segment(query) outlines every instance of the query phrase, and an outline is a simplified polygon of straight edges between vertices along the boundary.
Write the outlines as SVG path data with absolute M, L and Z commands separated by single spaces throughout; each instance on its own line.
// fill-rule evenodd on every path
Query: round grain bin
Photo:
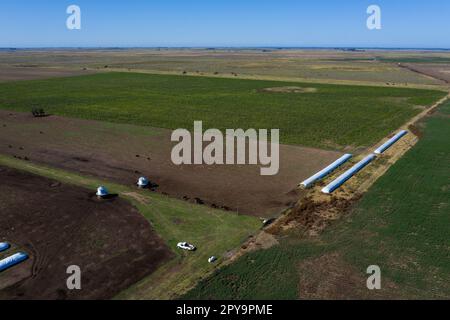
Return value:
M 140 188 L 144 188 L 148 187 L 149 183 L 149 180 L 145 177 L 141 177 L 138 179 L 137 186 Z
M 105 197 L 109 194 L 107 189 L 103 186 L 99 186 L 96 193 L 97 197 L 101 198 Z

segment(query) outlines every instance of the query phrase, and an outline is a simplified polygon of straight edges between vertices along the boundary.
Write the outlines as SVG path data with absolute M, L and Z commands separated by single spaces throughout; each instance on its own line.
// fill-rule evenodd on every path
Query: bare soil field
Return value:
M 339 157 L 339 152 L 284 145 L 280 145 L 280 172 L 274 176 L 261 176 L 259 165 L 216 165 L 212 166 L 196 165 L 174 165 L 170 159 L 173 144 L 170 140 L 171 130 L 66 118 L 55 116 L 35 118 L 31 114 L 5 111 L 0 111 L 0 153 L 32 161 L 103 178 L 126 185 L 134 185 L 140 175 L 146 175 L 154 185 L 156 191 L 189 201 L 262 217 L 274 216 L 298 200 L 297 186 L 300 182 Z
M 29 67 L 18 67 L 0 66 L 0 82 L 12 81 L 44 79 L 60 77 L 64 77 L 82 75 L 91 74 L 96 71 L 80 70 L 73 70 L 65 68 L 44 68 L 31 66 Z
M 53 180 L 0 166 L 0 240 L 11 242 L 14 246 L 2 255 L 24 250 L 30 255 L 30 259 L 23 263 L 5 271 L 0 274 L 0 299 L 107 299 L 150 274 L 171 257 L 172 253 L 155 233 L 145 218 L 129 203 L 119 198 L 98 201 L 93 193 L 81 188 L 62 184 Z M 69 265 L 78 265 L 81 269 L 82 290 L 68 290 L 66 286 L 67 275 L 66 270 Z
M 450 83 L 450 64 L 414 64 L 408 63 L 410 64 L 401 64 L 401 66 L 410 70 L 429 77 L 437 79 L 447 84 Z

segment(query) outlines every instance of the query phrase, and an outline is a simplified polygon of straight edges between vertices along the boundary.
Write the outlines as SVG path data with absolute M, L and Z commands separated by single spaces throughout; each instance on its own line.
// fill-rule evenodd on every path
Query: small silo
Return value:
M 145 177 L 140 177 L 137 182 L 137 186 L 140 188 L 145 188 L 149 186 L 149 180 Z
M 109 194 L 107 188 L 103 186 L 99 186 L 96 193 L 97 197 L 102 198 L 106 197 Z

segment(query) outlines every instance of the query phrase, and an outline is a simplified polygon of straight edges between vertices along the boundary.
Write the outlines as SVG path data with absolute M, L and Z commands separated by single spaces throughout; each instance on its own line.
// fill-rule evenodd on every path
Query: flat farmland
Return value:
M 353 150 L 367 147 L 375 143 L 435 101 L 445 96 L 444 92 L 428 90 L 315 84 L 291 82 L 267 81 L 183 76 L 122 73 L 107 73 L 56 79 L 14 82 L 0 84 L 0 108 L 28 112 L 34 107 L 44 108 L 50 114 L 121 123 L 126 123 L 170 129 L 183 128 L 191 129 L 195 120 L 202 120 L 204 127 L 224 130 L 228 128 L 279 128 L 281 143 L 338 150 Z
M 297 232 L 283 235 L 283 242 L 268 249 L 255 251 L 242 257 L 234 263 L 219 270 L 212 276 L 202 281 L 183 298 L 192 299 L 424 299 L 450 299 L 449 237 L 448 232 L 450 225 L 450 103 L 448 102 L 418 125 L 423 136 L 418 143 L 399 160 L 378 180 L 352 209 L 349 215 L 329 228 L 317 239 L 300 239 Z M 376 264 L 382 269 L 382 290 L 366 290 L 367 266 Z
M 422 136 L 417 145 L 393 166 L 369 191 L 355 209 L 352 225 L 352 236 L 361 241 L 352 244 L 347 253 L 347 258 L 351 263 L 360 267 L 371 261 L 379 261 L 386 277 L 390 279 L 406 294 L 418 298 L 448 299 L 450 295 L 450 274 L 449 255 L 450 241 L 448 237 L 448 231 L 450 227 L 450 146 L 449 142 L 450 132 L 450 102 L 447 101 L 434 113 L 419 124 Z M 379 248 L 381 242 L 383 249 Z
M 51 52 L 18 50 L 17 54 L 0 53 L 0 89 L 0 210 L 3 214 L 0 241 L 11 241 L 14 249 L 27 250 L 31 258 L 16 269 L 11 269 L 0 276 L 0 299 L 36 297 L 71 298 L 70 292 L 60 291 L 61 279 L 50 279 L 49 273 L 64 274 L 65 250 L 75 250 L 74 258 L 98 259 L 95 268 L 104 268 L 105 260 L 119 258 L 109 255 L 117 224 L 128 224 L 116 238 L 124 239 L 118 248 L 125 262 L 107 267 L 109 272 L 128 276 L 93 279 L 98 269 L 93 269 L 87 275 L 93 287 L 99 281 L 106 284 L 78 298 L 158 299 L 183 297 L 192 299 L 399 298 L 449 298 L 448 242 L 445 236 L 448 229 L 449 190 L 448 125 L 450 110 L 448 104 L 432 114 L 430 106 L 449 93 L 441 91 L 445 79 L 435 75 L 446 73 L 449 53 L 425 54 L 422 60 L 412 53 L 275 50 L 67 50 Z M 280 129 L 280 170 L 276 176 L 260 176 L 260 165 L 174 165 L 170 156 L 174 143 L 169 140 L 173 129 L 184 128 L 192 131 L 194 121 L 203 120 L 203 129 Z M 332 195 L 328 207 L 309 200 L 310 191 L 297 188 L 298 183 L 347 152 L 353 153 L 356 159 L 419 114 L 427 116 L 427 121 L 409 126 L 410 136 L 422 139 L 399 160 L 364 194 L 343 190 L 351 199 L 345 202 Z M 369 264 L 379 264 L 383 274 L 383 290 L 366 291 L 366 269 Z M 110 202 L 100 202 L 93 194 L 98 185 L 105 185 L 116 197 Z M 187 241 L 199 247 L 194 253 L 175 249 L 178 241 Z M 139 176 L 149 177 L 152 188 L 138 189 L 135 184 Z M 325 227 L 310 238 L 306 226 L 322 223 Z M 280 217 L 271 227 L 262 228 L 262 219 Z M 43 108 L 47 116 L 32 117 L 31 108 Z M 378 157 L 380 166 L 392 161 L 390 153 Z M 61 261 L 58 265 L 48 263 L 57 254 Z M 218 257 L 217 264 L 207 263 L 211 255 Z M 367 170 L 358 179 L 373 178 Z M 319 211 L 327 215 L 330 221 L 320 220 Z
M 305 179 L 339 157 L 341 153 L 337 152 L 290 145 L 280 145 L 280 166 L 278 174 L 271 176 L 260 176 L 260 165 L 174 165 L 171 160 L 171 149 L 174 144 L 170 141 L 171 131 L 166 129 L 55 116 L 35 118 L 29 112 L 25 113 L 0 110 L 0 153 L 22 159 L 84 174 L 92 175 L 126 185 L 134 185 L 140 175 L 147 176 L 156 186 L 155 191 L 188 201 L 226 209 L 232 214 L 237 213 L 251 214 L 260 217 L 270 217 L 279 213 L 296 201 L 299 196 L 295 189 L 299 182 Z
M 0 155 L 0 174 L 2 178 L 0 203 L 2 227 L 0 241 L 11 241 L 15 250 L 25 250 L 32 257 L 26 262 L 0 274 L 0 299 L 28 297 L 39 298 L 109 298 L 121 291 L 120 296 L 124 298 L 133 297 L 139 299 L 168 299 L 178 295 L 196 283 L 200 277 L 210 273 L 219 265 L 230 257 L 230 252 L 258 230 L 262 222 L 256 218 L 227 212 L 181 201 L 134 186 L 126 186 L 103 180 Z M 79 263 L 86 272 L 85 287 L 93 289 L 71 294 L 65 290 L 66 263 Z M 118 196 L 110 201 L 98 201 L 94 195 L 95 188 L 100 185 L 106 185 L 110 193 Z M 175 248 L 179 240 L 197 244 L 198 250 L 191 254 Z M 213 265 L 206 261 L 212 254 L 218 257 L 218 263 Z M 99 262 L 92 265 L 89 261 Z
M 220 77 L 244 77 L 283 80 L 331 82 L 341 82 L 357 84 L 376 84 L 402 86 L 431 86 L 441 84 L 437 80 L 397 66 L 398 62 L 424 61 L 445 63 L 449 61 L 450 55 L 448 51 L 437 52 L 386 50 L 356 50 L 264 48 L 196 48 L 136 48 L 134 49 L 65 49 L 0 50 L 0 65 L 20 67 L 62 68 L 100 70 L 117 70 L 129 72 L 167 73 L 178 74 L 185 72 L 192 75 L 212 75 Z
M 1 254 L 0 259 L 19 251 L 26 251 L 30 257 L 26 262 L 0 273 L 0 299 L 108 299 L 150 274 L 175 256 L 138 210 L 126 201 L 118 198 L 107 201 L 97 200 L 93 191 L 21 171 L 0 166 L 0 241 L 8 241 L 14 247 Z M 83 273 L 83 290 L 69 290 L 66 286 L 66 268 L 71 265 L 78 265 Z

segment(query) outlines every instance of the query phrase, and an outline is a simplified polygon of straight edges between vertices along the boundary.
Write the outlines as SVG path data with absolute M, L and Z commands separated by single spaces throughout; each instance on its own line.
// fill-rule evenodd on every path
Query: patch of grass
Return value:
M 139 190 L 90 177 L 27 162 L 0 155 L 0 164 L 29 172 L 67 183 L 87 188 L 94 191 L 99 185 L 106 185 L 111 193 L 117 193 L 122 197 L 130 201 L 150 222 L 155 230 L 165 241 L 170 248 L 176 253 L 176 257 L 161 267 L 157 271 L 134 286 L 121 293 L 119 298 L 150 299 L 167 299 L 182 293 L 195 284 L 200 278 L 213 271 L 216 265 L 210 265 L 207 260 L 212 255 L 219 257 L 240 245 L 250 235 L 255 233 L 261 226 L 261 221 L 254 217 L 239 215 L 227 212 L 189 203 L 145 190 Z M 188 241 L 198 246 L 198 250 L 194 252 L 182 252 L 176 248 L 176 243 L 180 241 Z
M 194 120 L 202 120 L 205 128 L 216 128 L 223 130 L 230 128 L 279 128 L 282 143 L 328 148 L 351 146 L 358 147 L 371 145 L 420 112 L 415 106 L 426 106 L 445 96 L 444 92 L 428 90 L 316 84 L 182 76 L 123 73 L 109 73 L 75 77 L 45 80 L 4 83 L 0 85 L 0 108 L 29 112 L 31 106 L 39 106 L 51 114 L 173 129 L 180 128 L 192 129 Z M 313 88 L 318 91 L 302 94 L 264 92 L 263 89 L 282 86 Z
M 223 268 L 218 272 L 214 273 L 210 278 L 200 282 L 195 288 L 182 297 L 185 299 L 228 299 L 243 300 L 264 299 L 273 300 L 296 299 L 298 295 L 298 266 L 299 262 L 312 256 L 318 254 L 322 251 L 320 247 L 303 243 L 295 245 L 283 243 L 268 249 L 255 251 L 245 255 L 232 264 Z
M 300 239 L 296 236 L 280 239 L 280 245 L 246 255 L 233 264 L 225 267 L 203 282 L 183 297 L 191 299 L 294 299 L 298 297 L 299 275 L 298 265 L 305 259 L 335 252 L 343 258 L 347 264 L 363 275 L 369 265 L 379 265 L 382 273 L 382 287 L 381 296 L 399 298 L 446 299 L 450 298 L 450 240 L 448 236 L 450 227 L 450 119 L 439 115 L 450 111 L 450 102 L 440 107 L 439 112 L 428 118 L 425 122 L 424 135 L 415 147 L 389 169 L 387 173 L 376 182 L 348 217 L 330 228 L 315 242 Z M 367 292 L 362 281 L 352 292 Z M 367 293 L 367 297 L 381 297 L 374 292 Z M 322 287 L 333 284 L 321 283 Z M 317 265 L 319 271 L 323 266 Z M 383 288 L 383 284 L 391 284 Z

